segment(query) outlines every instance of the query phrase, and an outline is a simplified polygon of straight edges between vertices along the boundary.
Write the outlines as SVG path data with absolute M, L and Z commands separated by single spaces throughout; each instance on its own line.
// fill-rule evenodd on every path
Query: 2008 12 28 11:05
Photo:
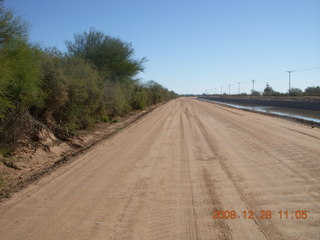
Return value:
M 274 218 L 283 219 L 307 219 L 309 213 L 305 210 L 296 210 L 292 211 L 284 210 L 275 211 L 269 210 L 262 210 L 258 211 L 248 210 L 241 211 L 229 210 L 214 210 L 216 211 L 212 211 L 212 219 L 252 219 L 256 218 L 261 219 L 270 219 Z

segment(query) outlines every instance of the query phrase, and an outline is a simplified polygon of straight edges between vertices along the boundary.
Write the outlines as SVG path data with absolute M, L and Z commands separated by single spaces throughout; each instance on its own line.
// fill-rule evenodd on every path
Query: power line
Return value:
M 294 70 L 296 72 L 308 71 L 320 69 L 320 66 L 316 66 L 318 67 L 314 67 L 302 69 Z
M 281 73 L 281 74 L 274 75 L 270 77 L 261 79 L 263 81 L 267 81 L 278 78 L 285 75 L 285 73 Z
M 291 89 L 291 73 L 294 72 L 298 72 L 309 71 L 316 70 L 320 69 L 320 66 L 316 66 L 314 67 L 306 68 L 302 69 L 298 69 L 294 70 L 286 71 L 289 75 L 289 93 Z M 228 84 L 229 92 L 229 96 L 230 94 L 230 86 L 235 86 L 237 83 L 238 85 L 238 94 L 240 94 L 240 90 L 241 84 L 246 84 L 244 83 L 252 82 L 252 90 L 254 90 L 254 85 L 257 80 L 250 80 L 252 81 L 247 81 L 235 83 Z M 285 75 L 285 73 L 279 73 L 279 74 L 271 76 L 271 77 L 260 79 L 260 81 L 269 81 L 273 79 L 281 77 Z M 221 95 L 223 92 L 223 87 L 221 87 Z M 215 87 L 215 93 L 217 93 L 217 89 Z

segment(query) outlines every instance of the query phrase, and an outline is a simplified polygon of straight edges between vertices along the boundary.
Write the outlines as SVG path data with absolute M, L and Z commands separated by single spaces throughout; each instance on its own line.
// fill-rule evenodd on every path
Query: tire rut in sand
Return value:
M 224 210 L 220 199 L 218 194 L 215 189 L 215 184 L 211 179 L 207 169 L 203 167 L 202 171 L 202 175 L 205 181 L 206 188 L 208 192 L 208 194 L 210 198 L 210 203 L 212 207 L 212 210 L 216 212 L 220 212 Z M 224 219 L 214 219 L 214 224 L 218 227 L 219 231 L 219 239 L 224 240 L 229 240 L 233 238 L 232 235 L 232 231 L 231 229 Z
M 226 161 L 227 163 L 227 156 L 226 152 L 222 152 L 220 144 L 214 144 L 219 142 L 217 136 L 213 134 L 209 134 L 207 126 L 203 123 L 201 119 L 195 113 L 195 120 L 197 124 L 196 125 L 199 129 L 209 148 L 213 152 L 216 157 L 217 161 L 229 179 L 232 183 L 240 197 L 247 209 L 247 211 L 251 211 L 256 212 L 261 209 L 256 209 L 259 205 L 255 198 L 251 196 L 247 196 L 240 186 L 237 183 L 237 181 L 227 166 Z M 270 220 L 264 219 L 266 220 L 261 220 L 255 216 L 252 217 L 259 230 L 263 234 L 266 239 L 270 238 L 275 239 L 285 239 L 279 230 L 276 225 L 274 225 Z
M 244 193 L 238 185 L 231 172 L 228 168 L 225 162 L 227 157 L 217 148 L 219 147 L 214 144 L 219 141 L 213 137 L 215 136 L 209 134 L 205 126 L 199 117 L 195 114 L 196 125 L 202 136 L 204 138 L 208 148 L 211 150 L 214 156 L 215 162 L 219 164 L 219 168 L 221 168 L 226 175 L 228 179 L 232 182 L 232 184 L 246 207 L 247 211 L 252 211 L 256 210 L 252 208 L 251 205 L 255 206 L 255 203 L 250 204 L 251 200 L 247 199 L 244 194 Z M 273 235 L 277 237 L 281 235 L 277 228 L 269 222 L 267 223 L 266 221 L 262 222 L 254 216 L 253 217 L 254 222 L 259 230 L 266 239 L 268 238 L 267 236 L 266 229 L 272 228 Z M 214 196 L 216 194 L 210 187 L 213 183 L 212 179 L 209 183 L 208 173 L 207 176 L 203 173 L 207 188 L 207 190 L 210 196 Z M 219 201 L 217 199 L 213 199 L 213 202 Z M 227 226 L 223 226 L 222 229 L 225 230 Z M 223 207 L 222 210 L 226 210 Z M 230 235 L 225 235 L 228 237 Z
M 185 224 L 185 232 L 182 232 L 181 239 L 199 239 L 197 221 L 195 213 L 194 197 L 193 194 L 190 176 L 189 155 L 186 142 L 185 141 L 186 136 L 185 135 L 185 125 L 183 117 L 183 112 L 181 112 L 180 119 L 180 143 L 179 141 L 180 147 L 180 156 L 181 154 L 180 161 L 181 166 L 180 175 L 180 180 L 182 189 L 181 190 L 183 194 L 181 200 L 181 206 L 183 207 L 181 220 L 185 221 L 184 226 Z
M 218 193 L 215 189 L 215 182 L 210 177 L 210 175 L 206 168 L 207 164 L 215 161 L 215 157 L 202 158 L 202 154 L 198 155 L 195 146 L 198 144 L 194 142 L 199 136 L 199 132 L 195 130 L 194 119 L 197 118 L 187 102 L 184 109 L 184 124 L 183 128 L 186 132 L 185 137 L 189 152 L 189 169 L 192 169 L 192 173 L 191 177 L 194 191 L 194 206 L 195 216 L 198 218 L 199 224 L 197 224 L 199 235 L 199 239 L 220 239 L 229 240 L 233 238 L 231 229 L 226 221 L 222 219 L 212 219 L 212 211 L 223 211 L 223 206 Z M 197 161 L 201 159 L 201 163 Z
M 136 239 L 144 239 L 148 240 L 153 239 L 179 239 L 180 230 L 179 213 L 179 199 L 176 197 L 179 192 L 179 184 L 178 186 L 179 176 L 176 174 L 179 170 L 178 161 L 175 160 L 179 158 L 176 147 L 171 144 L 171 140 L 176 138 L 178 133 L 176 129 L 177 121 L 176 115 L 178 111 L 176 108 L 171 109 L 171 113 L 167 118 L 166 122 L 159 136 L 157 136 L 157 145 L 159 149 L 151 154 L 150 158 L 154 159 L 152 164 L 152 177 L 150 180 L 150 188 L 148 201 L 145 207 L 147 209 L 145 218 L 146 220 L 142 234 Z

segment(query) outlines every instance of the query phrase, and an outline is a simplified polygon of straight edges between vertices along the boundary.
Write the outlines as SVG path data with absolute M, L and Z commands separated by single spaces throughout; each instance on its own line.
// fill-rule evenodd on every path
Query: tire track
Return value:
M 180 114 L 180 143 L 179 141 L 180 146 L 181 176 L 181 180 L 183 188 L 181 191 L 185 193 L 186 197 L 182 199 L 182 205 L 187 207 L 186 208 L 184 215 L 185 220 L 186 232 L 182 234 L 181 239 L 199 239 L 197 221 L 195 213 L 195 209 L 194 198 L 192 189 L 192 185 L 190 175 L 190 169 L 189 162 L 190 160 L 188 147 L 185 140 L 187 137 L 185 132 L 186 128 L 184 117 L 184 110 Z
M 320 151 L 319 147 L 320 130 L 314 130 L 286 121 L 236 110 L 226 111 L 221 107 L 185 98 L 180 98 L 160 107 L 130 127 L 108 140 L 103 142 L 74 161 L 42 179 L 36 184 L 19 193 L 6 202 L 0 204 L 0 237 L 7 240 L 18 239 L 75 239 L 79 240 L 128 239 L 150 240 L 155 239 L 200 239 L 204 240 L 223 239 L 227 240 L 236 239 L 256 240 L 273 239 L 317 239 L 320 234 L 319 210 L 320 178 L 317 174 L 320 164 Z M 268 209 L 273 211 L 286 210 L 292 211 L 301 209 L 308 211 L 308 219 L 262 219 L 258 216 L 259 211 Z M 212 219 L 212 211 L 225 211 L 235 210 L 240 217 L 241 212 L 251 210 L 256 212 L 253 219 Z
M 258 210 L 268 202 L 260 200 L 266 197 L 272 196 L 279 201 L 282 197 L 280 194 L 281 189 L 291 197 L 286 202 L 282 202 L 282 208 L 277 202 L 281 209 L 285 208 L 295 211 L 299 199 L 306 199 L 307 196 L 315 196 L 315 198 L 309 198 L 300 203 L 305 203 L 304 209 L 307 208 L 312 212 L 318 209 L 314 203 L 319 201 L 319 181 L 312 173 L 314 169 L 305 166 L 316 164 L 320 160 L 314 148 L 309 152 L 305 152 L 296 145 L 297 140 L 293 139 L 289 142 L 284 142 L 282 147 L 282 138 L 275 139 L 276 135 L 271 135 L 269 128 L 267 132 L 261 129 L 256 129 L 261 125 L 255 123 L 256 119 L 236 119 L 229 114 L 218 111 L 210 111 L 209 114 L 204 112 L 204 108 L 190 101 L 195 110 L 195 115 L 198 122 L 195 126 L 200 128 L 207 142 L 211 147 L 212 151 L 218 155 L 223 168 L 235 186 L 241 197 L 247 205 L 249 209 Z M 288 227 L 294 225 L 298 227 L 297 223 L 291 223 L 275 219 L 263 220 L 256 218 L 255 220 L 264 234 L 266 238 L 279 239 L 307 239 L 305 235 L 302 235 L 298 238 L 292 237 L 292 233 L 288 232 Z M 251 175 L 250 179 L 266 179 L 268 183 L 248 184 L 260 186 L 261 195 L 250 194 L 250 192 L 257 192 L 257 190 L 244 187 L 247 185 L 241 178 L 247 179 L 246 174 Z M 298 161 L 301 156 L 305 157 L 303 161 L 307 164 L 296 173 L 294 168 L 289 165 L 291 160 Z M 259 172 L 258 169 L 252 173 L 253 166 L 263 166 L 263 164 L 271 168 L 273 172 L 265 171 Z M 223 139 L 230 142 L 230 145 L 221 145 L 222 141 L 218 138 L 224 132 Z M 241 175 L 234 171 L 238 167 L 242 167 L 247 166 L 251 168 L 244 168 Z M 270 163 L 274 162 L 274 157 L 278 157 L 276 164 L 284 166 L 280 168 Z M 244 160 L 244 164 L 235 161 L 231 161 L 232 156 L 240 160 Z M 277 176 L 278 176 L 287 181 L 280 185 Z M 299 180 L 298 185 L 289 182 L 296 179 Z M 211 119 L 211 125 L 207 119 L 203 118 L 204 114 Z M 315 231 L 314 225 L 308 225 L 311 231 Z M 240 131 L 236 139 L 234 133 Z M 305 231 L 305 234 L 312 236 L 309 232 Z M 310 139 L 314 145 L 315 140 Z M 273 136 L 269 139 L 265 136 Z M 269 164 L 266 160 L 271 160 Z M 268 186 L 270 190 L 264 188 Z M 275 125 L 276 129 L 280 126 Z M 289 226 L 284 229 L 283 226 Z M 274 155 L 279 153 L 280 156 Z M 280 142 L 280 146 L 276 145 Z M 291 151 L 290 155 L 287 151 Z M 265 193 L 262 192 L 263 188 Z
M 234 178 L 231 172 L 227 167 L 225 163 L 226 157 L 213 143 L 219 141 L 214 139 L 213 140 L 213 135 L 209 135 L 207 129 L 204 125 L 199 117 L 195 113 L 195 120 L 200 131 L 208 147 L 216 157 L 217 161 L 227 176 L 228 178 L 232 183 L 243 202 L 246 206 L 248 211 L 252 211 L 256 210 L 252 208 L 249 203 L 248 199 L 245 197 L 243 192 L 236 182 L 237 182 Z M 266 232 L 266 228 L 272 228 L 273 234 L 274 235 L 278 237 L 281 236 L 281 235 L 278 229 L 274 226 L 270 226 L 270 223 L 266 225 L 266 222 L 262 222 L 254 216 L 254 219 L 253 219 L 257 226 L 260 232 L 264 235 L 267 240 L 268 238 Z M 209 190 L 209 191 L 210 196 L 215 194 Z M 225 225 L 224 227 L 223 225 L 222 230 L 226 229 Z M 210 187 L 210 183 L 206 186 Z M 226 235 L 226 237 L 231 237 L 228 235 Z M 212 185 L 212 180 L 211 183 Z

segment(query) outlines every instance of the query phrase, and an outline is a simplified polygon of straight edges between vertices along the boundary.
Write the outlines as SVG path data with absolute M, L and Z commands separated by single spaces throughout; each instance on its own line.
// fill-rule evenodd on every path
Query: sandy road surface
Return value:
M 319 239 L 320 233 L 320 130 L 311 128 L 281 119 L 224 107 L 192 99 L 181 98 L 165 104 L 119 134 L 103 142 L 74 161 L 17 194 L 7 201 L 0 204 L 0 239 L 170 239 Z M 240 218 L 232 219 L 212 219 L 212 211 L 224 211 L 235 210 Z M 307 210 L 307 219 L 292 219 L 296 210 Z M 272 210 L 272 219 L 261 219 L 260 210 Z M 244 219 L 242 211 L 255 211 L 254 219 Z M 280 219 L 279 210 L 289 210 L 288 219 Z

